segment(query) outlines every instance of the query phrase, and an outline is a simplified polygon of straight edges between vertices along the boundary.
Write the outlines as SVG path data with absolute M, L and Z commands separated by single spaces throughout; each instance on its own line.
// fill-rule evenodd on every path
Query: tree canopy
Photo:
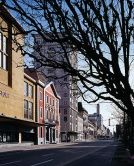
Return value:
M 33 58 L 41 64 L 41 66 L 52 66 L 56 68 L 61 68 L 67 71 L 71 76 L 75 76 L 75 81 L 78 85 L 78 88 L 85 101 L 89 102 L 96 102 L 100 100 L 109 100 L 116 104 L 119 108 L 125 112 L 134 120 L 134 95 L 132 78 L 133 70 L 132 71 L 133 62 L 134 32 L 134 5 L 132 0 L 55 0 L 6 0 L 2 2 L 7 8 L 13 12 L 18 20 L 25 28 L 29 35 L 26 36 L 25 43 L 26 47 L 18 46 L 22 51 L 24 55 L 28 55 Z M 56 42 L 61 45 L 64 55 L 65 60 L 55 60 L 47 58 L 40 50 L 41 46 L 37 43 L 37 47 L 35 48 L 32 41 L 33 34 L 39 34 L 45 42 Z M 72 64 L 69 62 L 68 51 L 77 52 L 78 58 L 78 68 L 74 68 Z M 42 58 L 43 59 L 36 59 L 31 51 L 31 48 L 36 49 Z M 70 49 L 66 50 L 66 45 L 68 45 Z

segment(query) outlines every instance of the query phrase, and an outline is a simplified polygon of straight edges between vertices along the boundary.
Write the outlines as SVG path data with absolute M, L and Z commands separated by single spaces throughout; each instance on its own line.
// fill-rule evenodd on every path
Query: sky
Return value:
M 117 124 L 119 123 L 115 120 L 117 119 L 113 119 L 112 112 L 113 106 L 112 108 L 111 103 L 99 103 L 100 107 L 100 113 L 103 117 L 103 124 L 108 128 L 109 128 L 112 133 L 114 132 L 112 131 L 116 132 L 116 124 Z M 87 110 L 89 114 L 91 114 L 96 113 L 97 109 L 97 104 L 89 104 L 81 100 L 80 102 L 82 102 L 83 107 Z M 110 117 L 110 127 L 109 124 L 109 120 L 108 120 Z
M 108 119 L 112 117 L 111 113 L 113 108 L 112 109 L 111 103 L 100 103 L 100 114 L 102 114 L 104 121 L 103 120 L 104 125 L 110 129 L 112 133 L 114 129 L 114 132 L 116 127 L 115 125 L 117 124 L 116 120 L 112 119 L 114 120 L 111 120 L 111 126 L 108 125 Z M 89 104 L 82 101 L 83 105 L 83 107 L 87 110 L 89 114 L 95 113 L 96 112 L 96 108 L 97 104 Z M 32 60 L 27 57 L 24 58 L 25 62 L 28 61 L 29 61 Z M 134 75 L 132 71 L 131 79 L 132 78 L 134 78 L 133 74 Z M 11 13 L 15 16 L 15 13 L 12 11 Z M 133 56 L 133 52 L 134 52 L 132 49 L 132 54 Z M 132 84 L 134 81 L 132 80 L 131 80 Z M 132 67 L 133 69 L 133 66 Z

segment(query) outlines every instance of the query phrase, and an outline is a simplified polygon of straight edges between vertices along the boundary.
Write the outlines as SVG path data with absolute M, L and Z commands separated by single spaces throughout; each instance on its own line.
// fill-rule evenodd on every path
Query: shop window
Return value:
M 33 103 L 31 102 L 29 102 L 29 119 L 33 119 Z
M 24 118 L 28 118 L 28 101 L 26 100 L 24 100 Z
M 33 86 L 31 85 L 29 85 L 29 97 L 32 98 L 33 98 Z
M 27 96 L 28 96 L 28 85 L 25 81 L 24 83 L 24 95 Z
M 43 135 L 43 127 L 40 127 L 40 136 L 42 139 Z
M 40 118 L 43 118 L 43 111 L 41 106 L 40 109 Z

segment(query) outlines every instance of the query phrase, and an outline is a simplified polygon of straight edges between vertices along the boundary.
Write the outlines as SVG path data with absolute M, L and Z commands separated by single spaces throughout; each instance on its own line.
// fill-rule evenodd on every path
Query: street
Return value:
M 26 147 L 20 150 L 20 149 L 13 151 L 8 152 L 0 153 L 0 166 L 8 165 L 15 166 L 35 166 L 39 165 L 52 166 L 65 166 L 63 165 L 70 166 L 79 166 L 83 165 L 85 166 L 90 164 L 90 166 L 99 165 L 97 166 L 104 165 L 109 165 L 111 162 L 112 157 L 115 150 L 116 146 L 117 143 L 112 141 L 113 140 L 101 140 L 101 141 L 81 142 L 76 143 L 72 144 L 68 143 L 67 145 L 57 146 L 54 145 L 54 147 L 48 148 L 46 150 L 45 146 L 40 149 L 35 149 L 31 147 Z

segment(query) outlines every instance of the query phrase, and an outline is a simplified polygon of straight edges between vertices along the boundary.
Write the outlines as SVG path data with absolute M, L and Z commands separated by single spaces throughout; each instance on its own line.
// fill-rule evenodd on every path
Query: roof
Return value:
M 26 74 L 35 80 L 38 81 L 38 78 L 36 70 L 33 68 L 25 68 L 24 71 L 25 75 Z
M 23 33 L 27 33 L 26 32 L 19 22 L 15 19 L 11 13 L 7 10 L 5 6 L 2 5 L 2 3 L 0 3 L 0 15 L 4 17 L 5 19 L 11 23 L 13 23 L 13 26 L 14 24 L 16 28 L 17 26 L 18 30 L 19 30 Z
M 48 88 L 46 87 L 51 86 L 52 89 L 55 95 L 58 99 L 62 99 L 61 98 L 57 91 L 56 90 L 55 86 L 53 82 L 51 82 L 47 84 L 45 88 Z
M 87 113 L 88 115 L 88 111 L 84 108 L 83 109 L 82 102 L 78 102 L 78 110 L 79 112 L 83 111 Z
M 25 68 L 24 71 L 25 75 L 26 74 L 35 80 L 39 83 L 40 80 L 44 85 L 46 82 L 46 81 L 43 75 L 38 71 L 34 68 Z

